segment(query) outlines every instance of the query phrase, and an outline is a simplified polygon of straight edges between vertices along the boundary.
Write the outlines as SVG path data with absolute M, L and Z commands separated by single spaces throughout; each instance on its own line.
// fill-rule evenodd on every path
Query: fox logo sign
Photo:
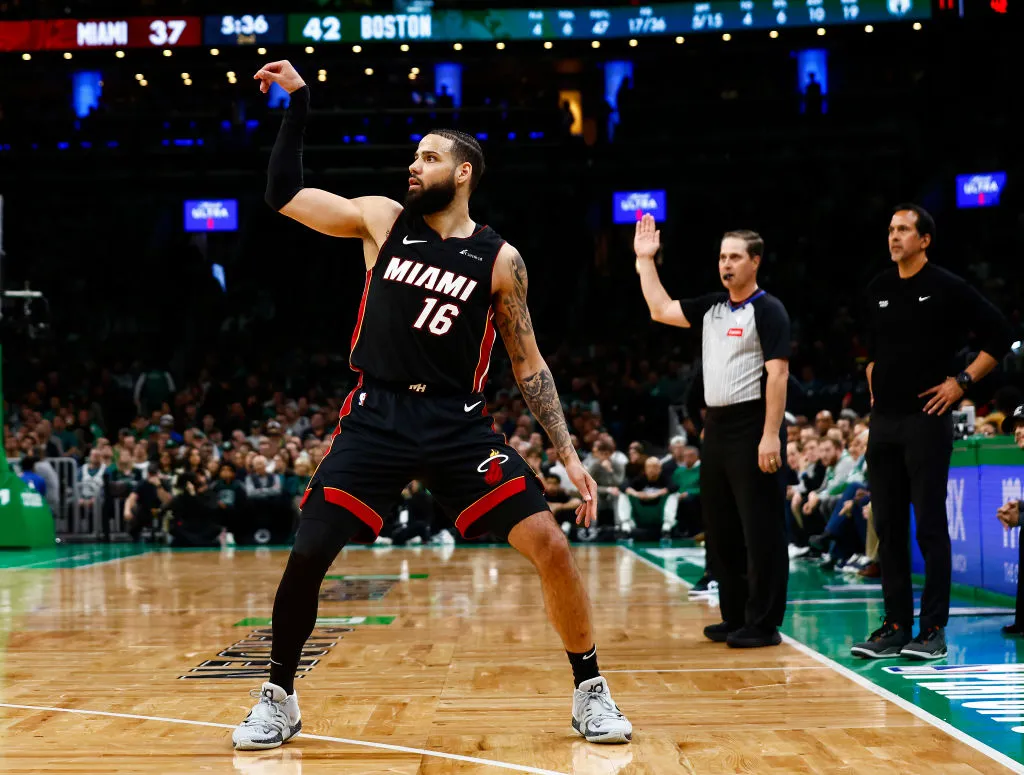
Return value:
M 947 494 L 946 503 L 948 530 L 951 541 L 966 541 L 966 533 L 963 506 L 965 483 L 963 478 L 954 479 L 950 478 L 947 483 Z

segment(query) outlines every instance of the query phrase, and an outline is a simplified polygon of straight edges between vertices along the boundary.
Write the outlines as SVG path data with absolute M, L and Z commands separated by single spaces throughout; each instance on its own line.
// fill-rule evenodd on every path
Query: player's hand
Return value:
M 918 397 L 933 396 L 924 408 L 925 413 L 942 415 L 956 402 L 964 396 L 964 391 L 953 377 L 949 377 L 944 382 L 921 393 Z
M 635 225 L 634 249 L 637 259 L 653 259 L 660 248 L 660 230 L 655 229 L 655 218 L 649 214 L 645 214 Z
M 289 94 L 303 87 L 306 84 L 290 62 L 286 60 L 282 60 L 265 64 L 253 77 L 260 82 L 260 89 L 262 93 L 268 93 L 271 83 L 277 83 Z
M 778 435 L 763 435 L 758 448 L 758 465 L 761 471 L 765 473 L 775 473 L 781 468 L 781 442 Z
M 1019 508 L 1019 501 L 1014 500 L 1007 503 L 998 510 L 997 515 L 1000 521 L 1006 529 L 1017 527 L 1020 521 Z
M 583 501 L 576 510 L 576 523 L 589 528 L 592 522 L 596 521 L 597 495 L 597 486 L 595 481 L 582 465 L 577 457 L 565 466 L 568 477 L 578 490 Z

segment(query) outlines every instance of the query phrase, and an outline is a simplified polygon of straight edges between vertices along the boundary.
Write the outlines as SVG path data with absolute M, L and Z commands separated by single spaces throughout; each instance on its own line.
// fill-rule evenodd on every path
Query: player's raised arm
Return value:
M 646 214 L 636 224 L 634 247 L 636 255 L 636 268 L 641 280 L 642 290 L 653 320 L 670 325 L 687 328 L 691 326 L 686 318 L 678 301 L 671 298 L 660 281 L 654 261 L 655 256 L 660 248 L 660 231 L 655 229 L 655 220 L 650 214 Z
M 309 88 L 289 61 L 284 60 L 267 64 L 254 75 L 264 93 L 268 92 L 271 83 L 277 83 L 292 96 L 271 154 L 265 200 L 275 210 L 317 231 L 331 236 L 370 239 L 379 244 L 402 208 L 399 204 L 384 197 L 372 196 L 348 199 L 320 189 L 306 188 L 303 183 L 302 146 L 304 130 L 309 108 L 310 94 Z
M 558 453 L 570 479 L 579 491 L 584 502 L 577 510 L 577 523 L 583 522 L 587 527 L 596 517 L 596 483 L 583 467 L 573 445 L 552 374 L 538 348 L 527 303 L 527 272 L 522 257 L 516 249 L 506 243 L 499 253 L 494 267 L 492 288 L 495 320 L 512 363 L 514 375 L 527 405 L 544 429 Z

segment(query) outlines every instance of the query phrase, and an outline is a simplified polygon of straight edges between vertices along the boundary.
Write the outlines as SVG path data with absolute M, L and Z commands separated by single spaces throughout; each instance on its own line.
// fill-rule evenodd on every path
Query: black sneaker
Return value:
M 944 628 L 934 626 L 921 631 L 918 636 L 901 650 L 901 656 L 914 659 L 925 660 L 939 659 L 947 656 L 947 646 L 944 634 Z
M 692 588 L 691 587 L 690 593 L 700 593 L 707 592 L 709 583 L 712 581 L 711 576 L 707 573 L 704 574 Z
M 714 642 L 719 643 L 726 642 L 730 634 L 739 630 L 740 627 L 733 626 L 724 621 L 718 624 L 706 626 L 703 631 L 705 637 Z
M 777 646 L 783 642 L 780 633 L 775 629 L 768 631 L 751 627 L 744 627 L 729 634 L 726 640 L 728 646 L 732 648 L 755 648 Z
M 808 540 L 808 545 L 813 549 L 823 553 L 827 552 L 830 545 L 833 539 L 828 533 L 819 534 L 811 536 Z
M 867 658 L 892 658 L 901 656 L 901 650 L 910 643 L 911 637 L 910 632 L 902 626 L 898 624 L 891 623 L 886 620 L 881 627 L 870 635 L 866 642 L 855 644 L 851 649 L 851 655 Z
M 1024 634 L 1024 626 L 1020 625 L 1015 622 L 1013 624 L 1007 625 L 1001 628 L 1001 633 L 1008 635 L 1017 635 Z

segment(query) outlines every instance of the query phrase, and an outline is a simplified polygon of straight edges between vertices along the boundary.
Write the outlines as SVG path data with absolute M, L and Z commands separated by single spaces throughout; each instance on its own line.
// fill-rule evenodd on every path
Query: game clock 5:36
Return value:
M 284 43 L 286 35 L 286 17 L 282 14 L 241 14 L 241 15 L 206 16 L 204 26 L 204 43 L 208 45 L 243 45 Z

